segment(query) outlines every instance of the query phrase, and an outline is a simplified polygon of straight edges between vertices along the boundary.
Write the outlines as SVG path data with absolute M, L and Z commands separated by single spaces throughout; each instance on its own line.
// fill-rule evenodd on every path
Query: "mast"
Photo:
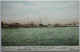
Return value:
M 47 18 L 45 19 L 46 21 L 46 26 L 47 24 Z
M 45 16 L 44 21 L 44 25 L 47 25 L 47 18 Z
M 41 23 L 41 17 L 40 19 L 40 25 Z
M 45 17 L 45 23 L 47 26 L 47 17 Z

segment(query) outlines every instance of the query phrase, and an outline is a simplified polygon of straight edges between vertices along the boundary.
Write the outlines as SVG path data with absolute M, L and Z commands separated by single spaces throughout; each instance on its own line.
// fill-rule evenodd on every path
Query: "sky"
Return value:
M 79 20 L 79 5 L 78 1 L 1 1 L 1 13 L 2 17 L 1 15 L 2 22 L 3 21 L 7 23 L 13 23 L 17 22 L 22 24 L 27 23 L 34 21 L 35 24 L 39 24 L 40 23 L 40 19 L 41 19 L 41 23 L 45 23 L 43 22 L 47 21 L 47 24 L 53 24 L 58 23 L 62 24 L 69 23 L 78 22 Z

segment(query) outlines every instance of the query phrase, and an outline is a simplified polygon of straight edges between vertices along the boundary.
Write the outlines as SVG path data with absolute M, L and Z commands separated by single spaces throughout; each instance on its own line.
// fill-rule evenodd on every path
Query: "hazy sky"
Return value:
M 46 19 L 48 24 L 61 23 L 62 24 L 67 23 L 71 23 L 75 21 L 77 22 L 79 17 L 79 10 L 78 12 L 79 8 L 79 3 L 76 1 L 72 2 L 74 1 L 49 1 L 51 2 L 47 1 L 39 1 L 41 2 L 37 1 L 39 2 L 32 1 L 34 2 L 29 1 L 31 2 L 27 1 L 2 1 L 1 4 L 1 10 L 2 20 L 7 23 L 17 22 L 22 23 L 27 23 L 31 21 L 34 21 L 36 23 L 34 24 L 39 23 L 40 23 L 40 17 L 41 19 L 42 24 L 45 20 L 46 17 Z

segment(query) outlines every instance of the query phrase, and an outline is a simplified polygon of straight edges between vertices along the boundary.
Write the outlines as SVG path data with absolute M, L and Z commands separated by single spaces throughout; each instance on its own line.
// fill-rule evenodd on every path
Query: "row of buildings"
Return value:
M 74 23 L 66 24 L 34 24 L 34 22 L 33 22 L 26 24 L 14 23 L 10 24 L 4 23 L 2 20 L 1 27 L 4 28 L 38 28 L 47 27 L 51 28 L 56 27 L 78 27 L 80 25 L 78 23 Z

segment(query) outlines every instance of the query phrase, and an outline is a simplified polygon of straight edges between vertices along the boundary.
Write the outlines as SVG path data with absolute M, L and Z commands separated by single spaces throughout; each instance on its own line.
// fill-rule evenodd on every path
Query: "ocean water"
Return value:
M 79 27 L 57 27 L 53 28 L 26 28 L 12 29 L 2 29 L 2 46 L 72 46 L 79 45 Z

